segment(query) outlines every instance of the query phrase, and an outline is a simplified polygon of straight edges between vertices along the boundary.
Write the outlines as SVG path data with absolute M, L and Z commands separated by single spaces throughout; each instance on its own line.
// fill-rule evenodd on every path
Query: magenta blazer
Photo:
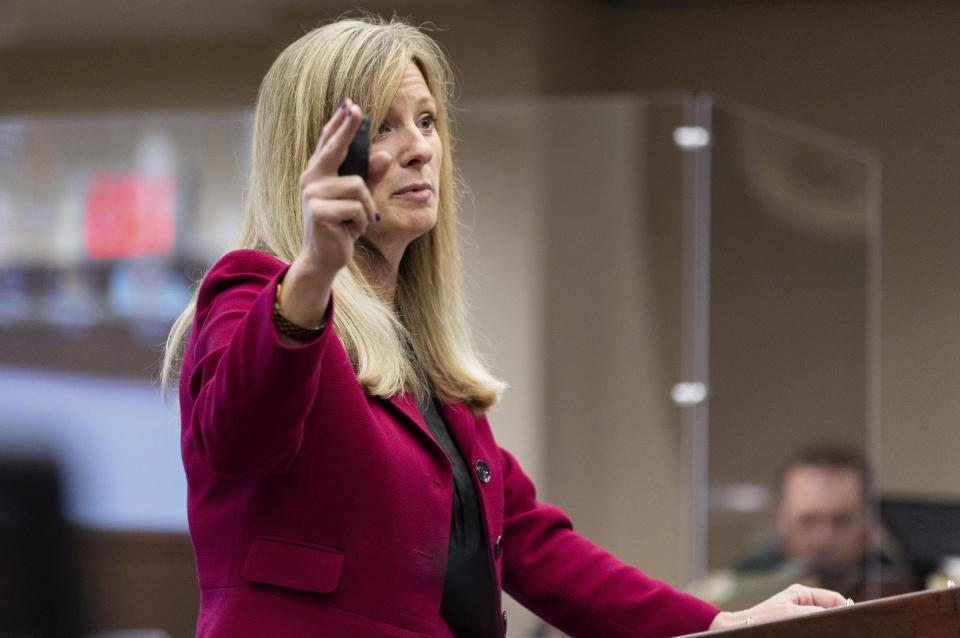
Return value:
M 342 346 L 332 328 L 312 343 L 292 348 L 280 342 L 270 321 L 275 288 L 287 265 L 264 252 L 245 250 L 228 253 L 213 267 L 200 288 L 195 319 L 186 349 L 180 385 L 183 460 L 188 482 L 188 516 L 201 590 L 198 638 L 376 638 L 453 637 L 439 615 L 452 507 L 452 469 L 443 451 L 432 438 L 409 395 L 386 399 L 364 395 Z M 511 455 L 497 446 L 484 415 L 475 417 L 465 405 L 445 405 L 442 413 L 474 477 L 484 519 L 498 601 L 502 588 L 547 621 L 574 636 L 671 636 L 705 630 L 719 610 L 625 564 L 573 531 L 570 521 L 559 509 L 536 501 L 534 487 Z

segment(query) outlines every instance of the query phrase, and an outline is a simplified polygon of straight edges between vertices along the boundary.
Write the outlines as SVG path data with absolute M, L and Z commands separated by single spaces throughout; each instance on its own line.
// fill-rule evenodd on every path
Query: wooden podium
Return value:
M 845 638 L 858 637 L 883 638 L 935 638 L 960 636 L 960 588 L 953 588 L 912 593 L 860 603 L 847 607 L 831 609 L 792 619 L 744 626 L 719 631 L 690 634 L 687 638 L 698 636 L 710 637 L 721 636 L 735 638 Z

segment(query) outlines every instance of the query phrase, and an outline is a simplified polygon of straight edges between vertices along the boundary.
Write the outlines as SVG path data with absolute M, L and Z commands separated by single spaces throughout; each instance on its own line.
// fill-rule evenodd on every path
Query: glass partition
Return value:
M 726 99 L 698 95 L 697 111 L 710 132 L 709 181 L 700 183 L 697 235 L 703 238 L 701 259 L 709 264 L 708 303 L 703 303 L 710 331 L 696 336 L 707 341 L 700 351 L 708 353 L 709 397 L 706 417 L 709 427 L 706 540 L 707 561 L 698 567 L 709 570 L 730 566 L 758 552 L 773 538 L 772 519 L 777 471 L 798 449 L 827 443 L 859 452 L 875 466 L 878 454 L 879 296 L 879 163 L 869 150 L 814 129 Z
M 493 346 L 493 359 L 514 386 L 493 420 L 501 444 L 516 451 L 542 489 L 541 496 L 570 513 L 578 530 L 624 559 L 681 587 L 721 571 L 769 540 L 776 468 L 801 445 L 828 440 L 850 446 L 875 461 L 879 278 L 879 166 L 869 150 L 737 103 L 704 95 L 661 93 L 539 99 L 499 99 L 466 103 L 459 116 L 460 164 L 473 195 L 465 203 L 468 279 L 484 282 L 474 290 L 476 330 Z M 748 590 L 743 601 L 755 604 L 759 590 Z

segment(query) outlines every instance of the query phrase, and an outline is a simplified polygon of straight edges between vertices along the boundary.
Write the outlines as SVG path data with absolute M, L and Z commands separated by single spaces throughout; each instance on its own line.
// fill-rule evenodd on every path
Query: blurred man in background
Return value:
M 774 541 L 748 554 L 730 570 L 723 570 L 710 576 L 698 592 L 716 604 L 727 604 L 734 601 L 762 597 L 766 591 L 778 591 L 784 583 L 797 582 L 832 589 L 857 601 L 911 591 L 915 586 L 894 542 L 876 532 L 878 523 L 874 514 L 870 471 L 862 454 L 833 444 L 819 444 L 801 449 L 789 458 L 778 473 L 773 520 L 776 537 Z

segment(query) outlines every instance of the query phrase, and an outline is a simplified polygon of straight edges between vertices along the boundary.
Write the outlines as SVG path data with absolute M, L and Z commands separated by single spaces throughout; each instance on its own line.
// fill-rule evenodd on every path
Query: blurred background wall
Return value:
M 556 185 L 580 173 L 615 181 L 641 160 L 618 147 L 597 158 L 587 126 L 574 135 L 564 118 L 541 107 L 552 100 L 587 99 L 661 90 L 708 91 L 783 116 L 872 149 L 882 169 L 882 253 L 879 489 L 885 493 L 957 500 L 960 494 L 960 470 L 953 461 L 960 434 L 953 421 L 960 408 L 959 330 L 960 296 L 952 285 L 960 271 L 960 209 L 957 100 L 960 95 L 960 7 L 951 1 L 774 2 L 430 1 L 364 4 L 370 10 L 432 23 L 460 73 L 460 106 L 483 114 L 462 131 L 458 157 L 475 195 L 465 206 L 467 265 L 484 348 L 513 389 L 495 415 L 495 430 L 503 446 L 516 450 L 546 499 L 563 506 L 583 533 L 648 573 L 682 586 L 690 576 L 689 481 L 677 416 L 666 394 L 676 375 L 661 362 L 678 357 L 679 347 L 645 303 L 674 284 L 649 280 L 653 273 L 675 270 L 676 253 L 657 242 L 673 230 L 642 234 L 627 211 L 640 200 L 603 189 L 590 211 L 579 200 L 557 207 Z M 243 119 L 266 69 L 284 46 L 317 22 L 349 10 L 353 4 L 291 0 L 224 2 L 212 0 L 161 3 L 100 0 L 72 4 L 9 0 L 0 7 L 0 115 L 4 117 L 95 118 L 114 113 L 234 113 L 237 128 L 226 127 L 223 176 L 214 183 L 224 201 L 224 225 L 209 229 L 211 236 L 229 235 L 229 204 L 238 201 L 242 183 Z M 83 557 L 91 594 L 89 627 L 160 626 L 176 637 L 190 635 L 196 597 L 188 545 L 174 503 L 161 506 L 172 515 L 140 532 L 128 523 L 85 524 Z M 67 331 L 54 338 L 27 323 L 0 327 L 0 371 L 12 384 L 37 371 L 70 387 L 90 372 L 143 393 L 153 378 L 162 330 L 148 325 L 140 336 L 108 326 L 81 333 Z M 161 468 L 143 470 L 143 480 L 182 484 L 174 432 L 159 446 L 175 455 Z M 744 290 L 744 308 L 764 306 L 763 290 Z M 612 136 L 622 121 L 596 122 L 595 136 Z M 733 432 L 749 453 L 755 431 Z M 774 464 L 766 448 L 757 448 L 758 464 Z M 511 619 L 511 633 L 523 631 L 532 621 Z M 176 267 L 199 273 L 201 259 Z M 160 592 L 177 592 L 168 605 L 157 601 Z M 756 408 L 776 415 L 777 401 Z M 617 109 L 584 107 L 606 117 Z M 811 424 L 812 431 L 829 433 L 829 424 Z M 55 153 L 57 136 L 43 141 Z

